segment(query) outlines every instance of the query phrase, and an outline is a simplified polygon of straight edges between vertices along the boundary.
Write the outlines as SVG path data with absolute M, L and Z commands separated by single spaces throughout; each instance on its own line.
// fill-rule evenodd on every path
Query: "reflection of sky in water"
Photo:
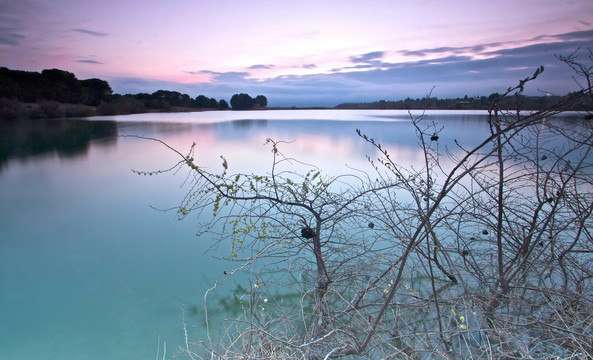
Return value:
M 210 238 L 195 238 L 195 217 L 177 223 L 173 213 L 161 213 L 148 206 L 165 209 L 177 206 L 185 194 L 185 189 L 180 189 L 185 173 L 145 177 L 132 174 L 131 169 L 151 171 L 168 168 L 180 159 L 159 143 L 128 137 L 96 139 L 90 136 L 86 147 L 76 143 L 76 149 L 83 149 L 84 156 L 60 156 L 46 149 L 60 146 L 50 143 L 43 153 L 11 154 L 0 174 L 0 347 L 7 358 L 66 358 L 75 353 L 79 359 L 147 358 L 155 355 L 157 335 L 166 341 L 171 350 L 181 343 L 181 305 L 198 305 L 198 316 L 188 318 L 191 325 L 198 324 L 202 315 L 201 300 L 204 292 L 229 266 L 202 253 L 211 245 Z M 287 156 L 316 165 L 330 174 L 350 172 L 347 166 L 369 169 L 365 155 L 377 157 L 376 150 L 355 134 L 357 128 L 378 141 L 402 164 L 423 164 L 416 137 L 405 112 L 330 111 L 238 112 L 227 111 L 181 114 L 147 114 L 117 117 L 117 135 L 135 135 L 159 138 L 185 154 L 196 141 L 198 163 L 216 170 L 220 169 L 220 155 L 226 155 L 232 172 L 265 172 L 270 170 L 272 155 L 269 145 L 264 147 L 266 139 L 295 141 L 280 148 Z M 445 127 L 439 134 L 438 149 L 456 151 L 455 138 L 467 147 L 488 133 L 486 118 L 482 116 L 430 113 L 428 119 L 438 121 Z M 226 243 L 218 250 L 226 255 L 228 248 Z M 214 298 L 227 296 L 221 288 Z M 192 329 L 197 336 L 202 328 Z
M 409 114 L 404 111 L 302 111 L 213 112 L 174 114 L 175 124 L 169 116 L 168 122 L 158 124 L 145 122 L 155 115 L 155 120 L 164 120 L 164 114 L 144 114 L 124 117 L 127 122 L 118 128 L 120 134 L 132 134 L 160 138 L 183 153 L 195 140 L 198 157 L 218 164 L 219 155 L 225 155 L 232 166 L 237 166 L 237 171 L 246 171 L 256 168 L 268 169 L 271 158 L 270 148 L 263 145 L 268 137 L 276 141 L 293 141 L 289 144 L 282 144 L 281 149 L 285 155 L 316 165 L 333 173 L 346 171 L 345 165 L 360 167 L 366 165 L 366 154 L 376 158 L 377 152 L 355 133 L 357 129 L 379 142 L 402 164 L 416 163 L 421 159 L 417 153 L 418 141 L 410 122 Z M 458 112 L 450 112 L 445 115 L 428 114 L 428 120 L 442 120 L 448 123 L 440 134 L 439 147 L 457 151 L 454 139 L 464 142 L 474 140 L 476 132 L 487 133 L 486 117 L 464 113 L 460 120 Z

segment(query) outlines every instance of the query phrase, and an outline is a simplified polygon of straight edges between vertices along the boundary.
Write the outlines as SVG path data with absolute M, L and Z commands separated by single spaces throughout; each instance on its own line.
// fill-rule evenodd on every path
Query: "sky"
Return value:
M 267 96 L 269 106 L 333 106 L 346 102 L 363 102 L 423 97 L 429 94 L 441 98 L 485 95 L 506 90 L 534 72 L 538 66 L 544 65 L 545 70 L 534 85 L 527 88 L 526 94 L 537 95 L 546 92 L 562 95 L 577 88 L 569 68 L 554 56 L 569 55 L 579 47 L 593 49 L 593 0 L 364 0 L 291 0 L 192 0 L 0 0 L 0 65 L 15 70 L 38 71 L 55 68 L 73 72 L 79 79 L 98 78 L 108 81 L 115 93 L 150 93 L 161 89 L 228 100 L 235 93 Z

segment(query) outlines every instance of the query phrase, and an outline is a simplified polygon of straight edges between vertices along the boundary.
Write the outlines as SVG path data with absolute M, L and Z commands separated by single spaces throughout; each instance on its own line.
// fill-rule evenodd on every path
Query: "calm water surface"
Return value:
M 173 114 L 148 114 L 59 121 L 46 121 L 0 124 L 0 359 L 148 359 L 156 356 L 158 339 L 167 343 L 167 358 L 172 358 L 183 341 L 182 310 L 185 304 L 185 317 L 193 341 L 204 336 L 203 294 L 231 265 L 212 256 L 229 254 L 225 246 L 205 254 L 213 242 L 206 236 L 196 237 L 197 218 L 176 221 L 175 212 L 157 211 L 177 206 L 185 194 L 182 188 L 183 174 L 146 177 L 133 174 L 131 169 L 154 170 L 168 168 L 177 161 L 176 155 L 156 142 L 125 136 L 134 135 L 160 138 L 183 153 L 196 141 L 198 162 L 213 167 L 220 166 L 220 155 L 226 155 L 232 171 L 265 172 L 270 168 L 271 149 L 263 145 L 267 139 L 295 141 L 280 148 L 285 154 L 316 165 L 331 173 L 347 172 L 347 166 L 367 168 L 365 155 L 375 155 L 372 148 L 355 134 L 357 128 L 381 142 L 394 157 L 406 163 L 422 162 L 408 113 L 400 111 L 301 111 L 208 112 Z M 437 120 L 445 127 L 440 134 L 439 146 L 455 150 L 454 140 L 469 144 L 488 131 L 484 112 L 429 112 L 428 120 Z M 213 313 L 222 312 L 214 304 L 231 294 L 230 289 L 246 279 L 238 278 L 229 280 L 212 295 Z

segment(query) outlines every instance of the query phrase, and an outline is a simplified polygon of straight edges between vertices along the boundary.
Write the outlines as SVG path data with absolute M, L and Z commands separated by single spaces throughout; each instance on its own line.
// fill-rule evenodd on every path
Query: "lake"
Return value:
M 368 110 L 271 110 L 144 114 L 83 119 L 46 120 L 0 124 L 0 359 L 148 359 L 156 356 L 166 342 L 168 358 L 172 358 L 184 341 L 182 319 L 184 315 L 192 342 L 205 336 L 203 302 L 204 293 L 232 265 L 215 257 L 228 255 L 228 247 L 210 249 L 213 242 L 206 236 L 196 237 L 198 219 L 191 217 L 178 222 L 175 211 L 163 211 L 178 206 L 185 195 L 184 173 L 138 176 L 130 170 L 151 171 L 170 168 L 180 159 L 160 143 L 132 136 L 158 138 L 185 154 L 195 141 L 197 163 L 213 168 L 220 168 L 220 155 L 225 155 L 232 171 L 269 172 L 272 156 L 265 139 L 293 141 L 280 147 L 286 155 L 318 166 L 328 174 L 349 173 L 351 167 L 369 170 L 366 155 L 375 156 L 374 150 L 355 133 L 356 128 L 382 143 L 394 157 L 406 164 L 422 163 L 422 159 L 408 113 L 404 111 Z M 439 133 L 439 147 L 455 152 L 455 140 L 468 147 L 488 133 L 486 111 L 428 111 L 427 121 L 436 121 L 445 128 Z M 246 275 L 226 280 L 209 298 L 214 305 L 232 294 L 232 288 L 247 281 Z M 210 310 L 224 318 L 224 308 Z

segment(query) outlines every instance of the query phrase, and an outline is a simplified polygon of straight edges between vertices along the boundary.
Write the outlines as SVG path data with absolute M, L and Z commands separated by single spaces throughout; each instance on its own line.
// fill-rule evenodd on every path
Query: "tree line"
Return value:
M 225 99 L 216 100 L 215 98 L 209 98 L 204 95 L 200 95 L 195 98 L 191 98 L 188 94 L 181 93 L 176 91 L 159 90 L 151 94 L 145 93 L 131 94 L 125 95 L 142 103 L 147 109 L 162 110 L 170 110 L 175 107 L 197 108 L 204 109 L 227 109 L 230 107 Z
M 338 109 L 393 109 L 406 110 L 419 109 L 423 110 L 428 109 L 457 110 L 489 110 L 494 101 L 498 99 L 497 105 L 500 109 L 509 110 L 516 109 L 519 104 L 522 110 L 538 110 L 546 108 L 566 99 L 570 99 L 574 97 L 574 92 L 563 96 L 555 95 L 547 93 L 541 96 L 535 96 L 519 95 L 500 99 L 501 95 L 498 93 L 493 93 L 488 96 L 480 96 L 468 97 L 466 94 L 464 97 L 440 99 L 428 96 L 423 98 L 419 98 L 413 99 L 409 97 L 403 100 L 391 101 L 382 100 L 366 103 L 343 103 L 337 106 Z M 575 111 L 592 111 L 591 104 L 573 102 L 568 108 Z
M 210 109 L 225 110 L 231 108 L 235 110 L 243 110 L 255 107 L 267 107 L 267 97 L 258 94 L 255 98 L 243 93 L 233 95 L 231 99 L 231 105 L 224 99 L 217 100 L 201 94 L 194 98 L 186 94 L 175 91 L 159 90 L 151 94 L 147 93 L 129 94 L 124 95 L 115 94 L 107 81 L 95 78 L 83 80 L 79 80 L 73 73 L 58 69 L 46 69 L 40 72 L 34 72 L 9 69 L 5 67 L 0 67 L 0 119 L 4 120 L 28 118 L 43 118 L 140 113 L 152 111 L 175 111 L 183 109 Z M 22 104 L 37 104 L 37 106 L 26 106 Z
M 5 67 L 0 67 L 0 98 L 12 99 L 23 102 L 30 103 L 36 102 L 44 100 L 49 101 L 55 101 L 63 103 L 82 104 L 92 106 L 98 106 L 102 101 L 107 101 L 113 92 L 107 81 L 95 78 L 83 80 L 78 80 L 74 74 L 63 70 L 55 69 L 45 69 L 41 73 L 15 70 L 11 70 Z
M 167 110 L 173 107 L 203 108 L 208 109 L 229 109 L 229 105 L 227 101 L 223 99 L 217 100 L 214 98 L 209 98 L 203 95 L 200 95 L 192 99 L 189 95 L 180 93 L 176 91 L 159 90 L 151 94 L 141 93 L 133 95 L 126 95 L 138 100 L 144 104 L 148 109 L 160 109 Z M 250 109 L 254 107 L 267 107 L 267 98 L 262 95 L 258 95 L 254 98 L 247 94 L 242 93 L 240 94 L 234 94 L 231 98 L 230 103 L 233 110 L 241 110 Z

